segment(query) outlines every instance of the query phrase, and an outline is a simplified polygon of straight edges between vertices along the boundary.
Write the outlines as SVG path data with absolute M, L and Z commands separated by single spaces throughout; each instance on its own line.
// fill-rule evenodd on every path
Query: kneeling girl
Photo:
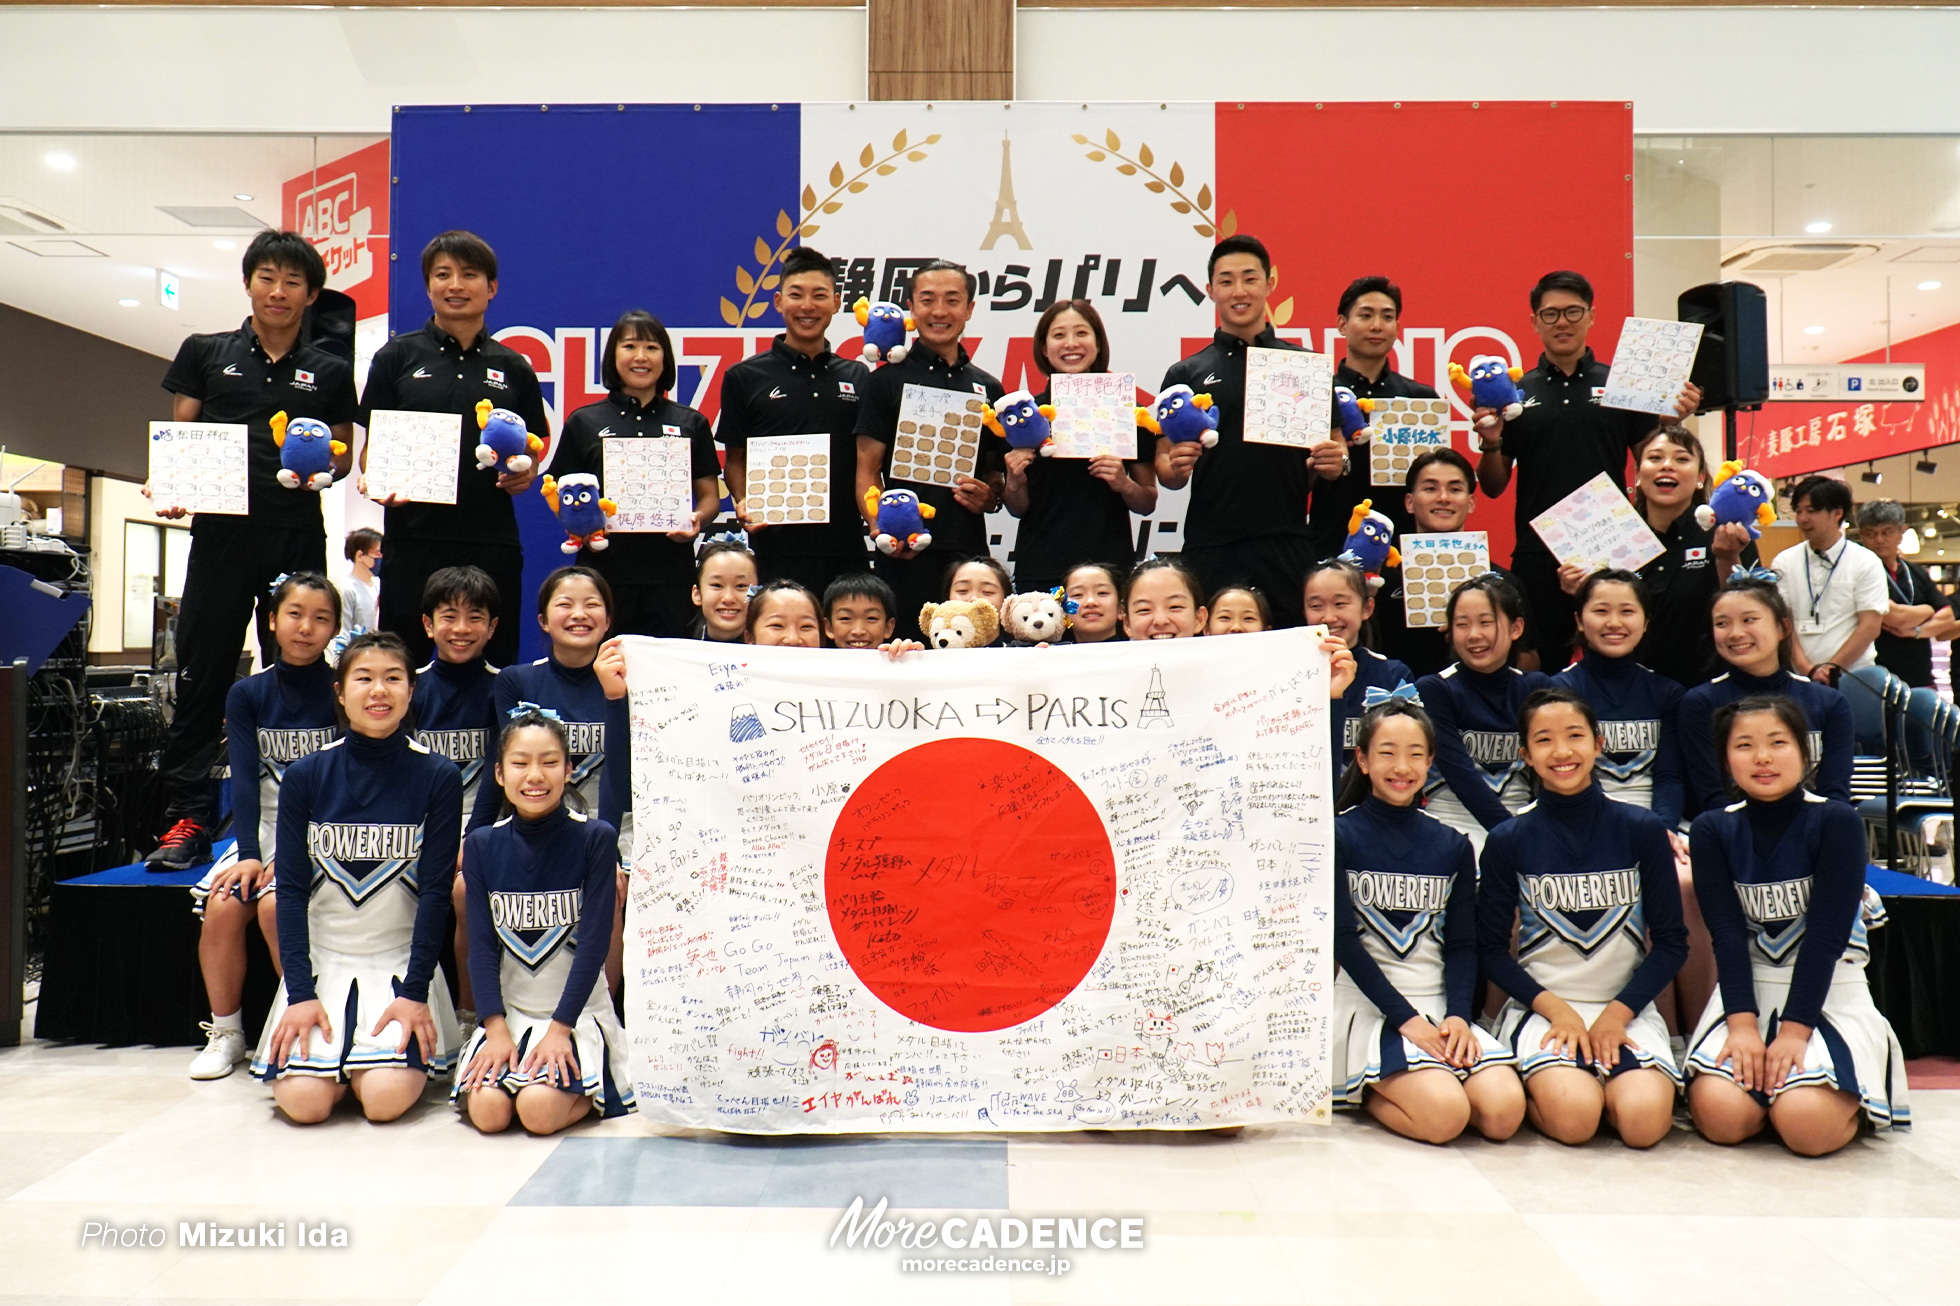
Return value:
M 1340 969 L 1335 986 L 1335 1066 L 1346 1077 L 1336 1099 L 1344 1106 L 1361 1106 L 1396 1133 L 1430 1143 L 1449 1143 L 1469 1124 L 1494 1141 L 1511 1137 L 1523 1119 L 1525 1103 L 1512 1052 L 1471 1022 L 1476 982 L 1476 863 L 1467 838 L 1421 811 L 1420 799 L 1434 751 L 1434 727 L 1412 697 L 1377 701 L 1359 720 L 1354 763 L 1342 780 L 1336 821 L 1335 950 Z

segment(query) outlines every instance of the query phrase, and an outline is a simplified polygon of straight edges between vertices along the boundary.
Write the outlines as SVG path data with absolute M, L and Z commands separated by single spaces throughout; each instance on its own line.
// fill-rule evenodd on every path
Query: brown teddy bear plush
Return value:
M 928 647 L 940 649 L 973 648 L 992 644 L 999 633 L 999 616 L 993 605 L 986 601 L 951 600 L 943 603 L 928 603 L 921 608 L 920 623 Z

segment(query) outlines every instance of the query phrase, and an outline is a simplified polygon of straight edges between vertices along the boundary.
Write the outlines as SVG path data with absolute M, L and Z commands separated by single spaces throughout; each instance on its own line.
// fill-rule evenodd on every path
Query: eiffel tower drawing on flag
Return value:
M 1008 136 L 1003 134 L 1000 186 L 992 222 L 982 243 L 980 250 L 992 250 L 1003 236 L 1011 238 L 1019 249 L 1032 250 L 1032 244 L 1023 228 L 1013 190 L 1011 170 L 1011 142 Z
M 1172 726 L 1174 721 L 1169 711 L 1159 668 L 1153 664 L 1148 689 L 1139 713 L 1138 726 L 1143 729 Z

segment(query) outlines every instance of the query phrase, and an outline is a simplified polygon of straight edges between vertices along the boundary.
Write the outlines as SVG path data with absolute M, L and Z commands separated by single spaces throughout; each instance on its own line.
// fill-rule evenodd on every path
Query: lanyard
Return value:
M 1812 577 L 1811 560 L 1817 554 L 1805 544 L 1805 576 L 1810 598 L 1810 612 L 1812 623 L 1819 620 L 1819 608 L 1822 598 L 1826 595 L 1837 568 L 1843 558 L 1848 544 L 1848 540 L 1840 540 L 1837 556 L 1830 561 L 1823 587 L 1817 588 Z
M 1900 572 L 1905 582 L 1903 590 L 1888 570 L 1887 577 L 1888 586 L 1902 604 L 1910 605 L 1914 604 L 1915 585 L 1911 565 L 1902 560 L 1899 563 Z

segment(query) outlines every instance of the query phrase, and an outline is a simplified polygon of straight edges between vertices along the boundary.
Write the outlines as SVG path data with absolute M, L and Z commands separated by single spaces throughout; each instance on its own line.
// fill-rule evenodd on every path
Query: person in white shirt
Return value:
M 1846 484 L 1826 476 L 1813 476 L 1801 482 L 1792 493 L 1792 504 L 1805 544 L 1788 549 L 1775 557 L 1778 585 L 1796 623 L 1795 671 L 1823 684 L 1835 684 L 1838 674 L 1875 663 L 1874 643 L 1889 605 L 1884 565 L 1875 553 L 1846 537 L 1843 527 L 1852 510 L 1852 496 Z
M 383 534 L 374 528 L 362 527 L 349 532 L 345 538 L 344 553 L 350 564 L 350 579 L 341 587 L 343 619 L 341 634 L 378 631 L 378 576 L 382 563 Z

